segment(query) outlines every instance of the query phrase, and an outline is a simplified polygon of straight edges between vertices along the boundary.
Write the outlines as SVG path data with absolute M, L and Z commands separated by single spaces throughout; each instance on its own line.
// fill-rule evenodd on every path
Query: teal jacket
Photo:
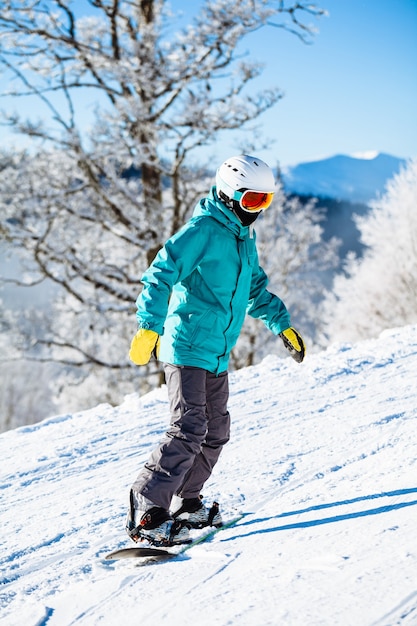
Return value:
M 268 279 L 263 269 L 259 266 L 255 234 L 252 227 L 242 226 L 235 214 L 221 202 L 212 188 L 209 196 L 198 203 L 189 222 L 168 240 L 142 278 L 143 289 L 136 302 L 139 327 L 153 330 L 161 336 L 159 359 L 167 363 L 200 367 L 217 374 L 227 370 L 230 353 L 237 341 L 246 313 L 262 320 L 275 335 L 290 327 L 290 317 L 285 305 L 278 297 L 266 290 Z

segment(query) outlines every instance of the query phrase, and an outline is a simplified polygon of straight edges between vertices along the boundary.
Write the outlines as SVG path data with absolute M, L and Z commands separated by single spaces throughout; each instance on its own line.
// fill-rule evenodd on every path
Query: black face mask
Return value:
M 262 212 L 263 211 L 253 212 L 249 212 L 242 209 L 237 201 L 232 201 L 233 205 L 232 209 L 235 214 L 243 226 L 248 226 L 253 223 Z

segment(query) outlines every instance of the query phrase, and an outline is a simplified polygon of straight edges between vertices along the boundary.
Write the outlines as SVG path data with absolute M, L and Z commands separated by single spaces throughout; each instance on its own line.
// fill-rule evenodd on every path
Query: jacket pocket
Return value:
M 192 314 L 189 319 L 190 323 L 189 334 L 186 341 L 191 345 L 202 345 L 206 340 L 211 335 L 217 319 L 216 313 L 209 309 L 202 314 Z

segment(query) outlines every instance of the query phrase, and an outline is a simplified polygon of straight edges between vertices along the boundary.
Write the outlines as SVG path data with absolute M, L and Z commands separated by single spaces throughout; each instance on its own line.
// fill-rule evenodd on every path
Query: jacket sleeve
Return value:
M 270 331 L 277 335 L 291 326 L 289 313 L 283 301 L 277 296 L 267 290 L 268 279 L 263 269 L 259 264 L 257 254 L 253 268 L 250 295 L 247 308 L 247 313 L 253 317 L 261 319 Z
M 209 238 L 205 233 L 204 224 L 200 223 L 196 229 L 196 223 L 191 221 L 166 242 L 142 277 L 143 289 L 136 301 L 137 310 L 136 314 L 139 328 L 151 329 L 160 335 L 164 333 L 164 325 L 167 313 L 169 300 L 173 286 L 192 273 L 204 257 L 205 251 Z

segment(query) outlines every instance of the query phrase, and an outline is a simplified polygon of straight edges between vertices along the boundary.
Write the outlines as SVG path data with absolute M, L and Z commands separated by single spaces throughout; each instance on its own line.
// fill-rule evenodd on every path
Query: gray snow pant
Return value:
M 153 452 L 132 486 L 133 491 L 141 494 L 162 508 L 169 509 L 172 497 L 178 495 L 184 498 L 198 497 L 205 481 L 209 478 L 223 447 L 230 438 L 230 417 L 227 407 L 229 392 L 227 371 L 217 376 L 201 368 L 164 364 L 165 376 L 170 403 L 171 419 L 170 426 L 159 445 Z

